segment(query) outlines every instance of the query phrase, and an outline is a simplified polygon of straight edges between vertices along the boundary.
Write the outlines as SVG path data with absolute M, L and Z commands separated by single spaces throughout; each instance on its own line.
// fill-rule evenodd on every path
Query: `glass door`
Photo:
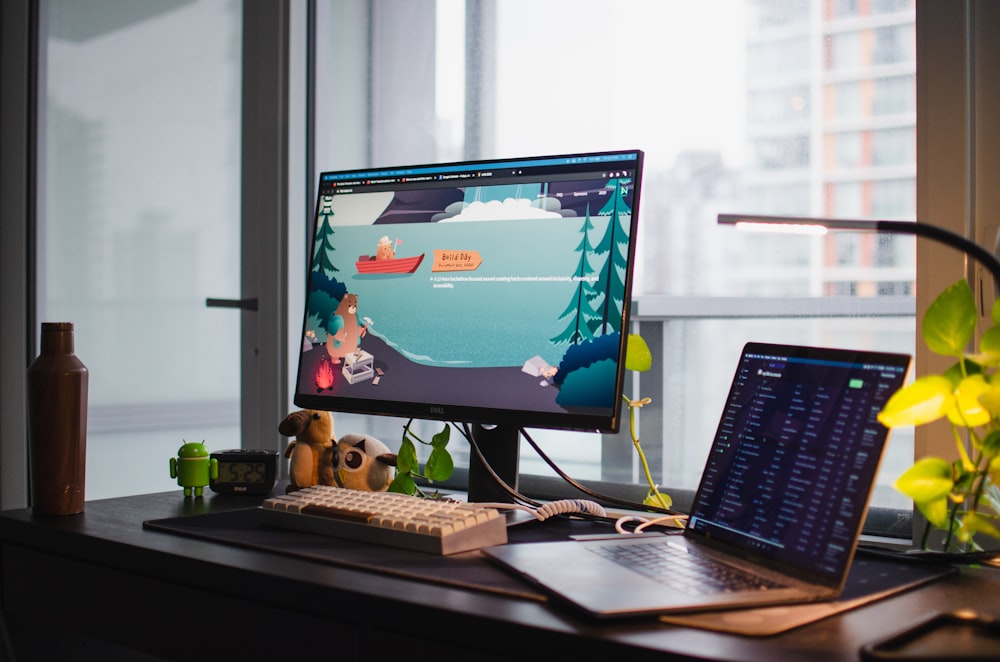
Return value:
M 241 446 L 241 316 L 234 311 L 205 306 L 207 298 L 241 296 L 241 179 L 242 3 L 216 0 L 166 0 L 138 3 L 56 0 L 42 4 L 39 127 L 40 140 L 36 284 L 37 321 L 67 321 L 75 323 L 77 353 L 90 370 L 90 385 L 86 498 L 92 499 L 173 489 L 168 462 L 184 441 L 203 441 L 212 450 Z

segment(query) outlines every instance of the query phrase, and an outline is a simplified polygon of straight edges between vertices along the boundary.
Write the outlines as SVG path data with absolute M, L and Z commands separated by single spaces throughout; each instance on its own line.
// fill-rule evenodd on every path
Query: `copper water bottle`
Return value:
M 74 330 L 72 322 L 42 323 L 41 332 L 41 352 L 27 370 L 27 398 L 31 505 L 33 513 L 43 515 L 71 515 L 84 511 L 88 390 L 88 369 L 74 353 Z

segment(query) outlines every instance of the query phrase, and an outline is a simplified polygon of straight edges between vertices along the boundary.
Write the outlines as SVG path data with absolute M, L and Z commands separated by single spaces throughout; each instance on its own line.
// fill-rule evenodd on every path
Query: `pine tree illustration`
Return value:
M 625 200 L 625 195 L 630 178 L 616 178 L 608 181 L 606 188 L 613 191 L 608 201 L 597 214 L 610 217 L 605 233 L 594 249 L 594 255 L 609 255 L 599 271 L 595 285 L 595 297 L 603 295 L 604 299 L 597 326 L 594 330 L 595 336 L 619 331 L 623 302 L 622 296 L 614 297 L 611 293 L 624 292 L 624 277 L 627 267 L 628 228 L 621 224 L 632 212 Z
M 322 196 L 320 203 L 320 208 L 318 214 L 320 218 L 318 222 L 316 231 L 317 237 L 313 259 L 313 271 L 323 270 L 329 278 L 332 274 L 339 271 L 333 264 L 329 254 L 336 250 L 333 246 L 334 229 L 330 221 L 334 215 L 332 208 L 332 196 Z
M 550 340 L 557 344 L 578 344 L 593 337 L 592 329 L 599 318 L 592 310 L 589 302 L 594 298 L 593 287 L 590 277 L 593 273 L 588 257 L 592 250 L 589 244 L 589 232 L 594 229 L 588 204 L 585 219 L 580 231 L 582 238 L 575 250 L 580 256 L 574 272 L 578 282 L 569 304 L 557 319 L 570 318 L 566 330 Z

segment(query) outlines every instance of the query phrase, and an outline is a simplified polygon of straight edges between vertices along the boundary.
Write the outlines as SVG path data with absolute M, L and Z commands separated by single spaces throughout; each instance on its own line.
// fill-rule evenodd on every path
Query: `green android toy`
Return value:
M 178 451 L 178 457 L 170 459 L 170 474 L 172 478 L 176 478 L 179 485 L 183 487 L 184 496 L 189 498 L 193 494 L 197 497 L 201 497 L 205 487 L 209 485 L 211 480 L 218 478 L 218 460 L 211 457 L 209 452 L 204 443 L 185 442 Z

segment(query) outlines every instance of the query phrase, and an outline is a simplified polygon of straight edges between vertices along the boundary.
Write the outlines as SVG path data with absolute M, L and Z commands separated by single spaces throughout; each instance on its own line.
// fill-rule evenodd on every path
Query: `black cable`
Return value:
M 563 471 L 538 445 L 524 428 L 519 428 L 520 432 L 543 461 L 565 481 L 573 487 L 592 498 L 621 506 L 638 511 L 644 511 L 676 516 L 684 516 L 680 512 L 623 499 L 597 492 L 581 484 Z M 460 424 L 453 422 L 451 424 L 459 430 L 469 443 L 472 449 L 485 469 L 501 488 L 510 496 L 516 500 L 533 507 L 541 507 L 543 504 L 520 493 L 505 482 L 495 471 L 485 457 L 467 423 Z M 601 516 L 583 513 L 575 513 L 574 516 L 612 523 L 616 522 L 617 518 Z
M 683 515 L 683 513 L 669 509 L 636 502 L 599 493 L 583 485 L 568 475 L 551 460 L 525 430 L 521 428 L 521 433 L 540 457 L 565 481 L 573 487 L 593 498 L 640 511 L 649 511 L 669 515 Z
M 478 445 L 467 423 L 457 424 L 452 422 L 453 426 L 457 427 L 466 439 L 484 467 L 501 488 L 516 500 L 526 505 L 536 508 L 541 508 L 545 504 L 527 497 L 507 484 L 494 470 L 485 457 Z M 585 512 L 564 513 L 559 516 L 568 516 L 613 524 L 618 520 L 614 517 L 603 516 Z M 535 448 L 534 443 L 529 439 L 529 443 Z M 523 429 L 519 431 L 527 437 Z

